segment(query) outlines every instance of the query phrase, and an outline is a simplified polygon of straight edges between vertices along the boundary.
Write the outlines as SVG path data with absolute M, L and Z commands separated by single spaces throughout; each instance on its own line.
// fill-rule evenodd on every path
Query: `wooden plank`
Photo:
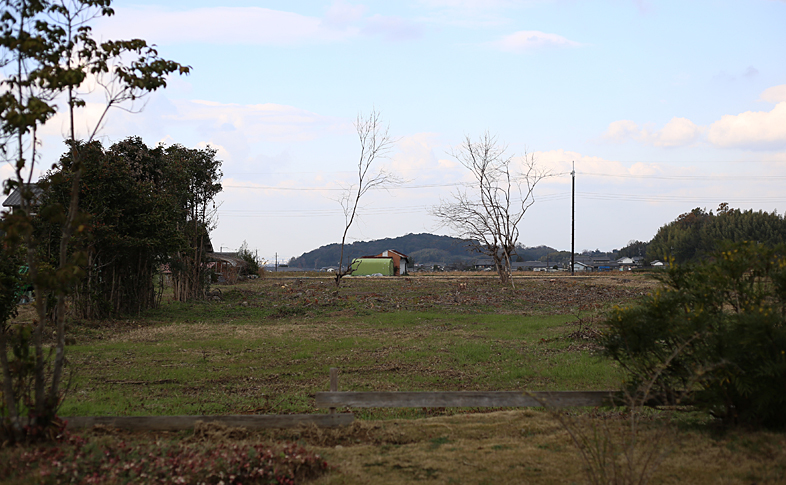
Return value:
M 329 415 L 322 414 L 306 415 L 275 415 L 195 416 L 129 416 L 71 417 L 62 417 L 68 423 L 67 428 L 89 428 L 97 425 L 101 425 L 134 430 L 161 431 L 173 431 L 191 429 L 199 421 L 220 423 L 230 427 L 242 427 L 250 429 L 293 428 L 302 425 L 314 424 L 320 427 L 337 427 L 351 424 L 354 420 L 354 415 L 350 413 L 341 413 Z
M 329 388 L 330 392 L 338 392 L 338 368 L 332 367 L 329 369 L 330 381 Z M 333 407 L 330 407 L 329 412 L 331 414 L 335 414 L 337 408 Z
M 540 407 L 546 405 L 554 407 L 574 407 L 611 405 L 614 391 L 576 391 L 534 392 L 500 391 L 492 392 L 458 391 L 456 392 L 316 392 L 316 407 L 321 408 L 329 407 L 382 408 L 452 407 Z

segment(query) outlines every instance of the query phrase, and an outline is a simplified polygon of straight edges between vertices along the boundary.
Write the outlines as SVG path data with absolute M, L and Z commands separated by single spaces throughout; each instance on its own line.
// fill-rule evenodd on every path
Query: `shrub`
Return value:
M 613 310 L 607 321 L 609 329 L 602 339 L 606 354 L 620 363 L 627 374 L 628 390 L 639 389 L 642 383 L 655 379 L 651 394 L 671 404 L 687 394 L 696 405 L 729 423 L 740 423 L 777 427 L 786 426 L 786 333 L 786 247 L 773 248 L 753 243 L 728 244 L 704 262 L 674 266 L 660 274 L 663 287 L 632 307 Z
M 248 245 L 245 240 L 238 251 L 238 257 L 243 260 L 246 264 L 241 270 L 241 275 L 258 275 L 260 270 L 260 266 L 254 253 L 253 253 L 248 249 Z
M 36 483 L 113 484 L 132 483 L 281 484 L 293 484 L 319 476 L 328 469 L 327 463 L 318 455 L 294 444 L 278 445 L 272 448 L 262 444 L 249 444 L 243 445 L 228 443 L 186 445 L 163 441 L 134 443 L 115 440 L 97 439 L 89 441 L 77 436 L 71 436 L 57 446 L 18 448 L 0 455 L 0 476 L 5 477 L 4 483 Z

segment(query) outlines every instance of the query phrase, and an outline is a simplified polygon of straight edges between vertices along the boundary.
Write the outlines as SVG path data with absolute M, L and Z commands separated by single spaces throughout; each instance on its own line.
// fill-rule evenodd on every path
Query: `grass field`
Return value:
M 72 374 L 70 391 L 60 415 L 139 415 L 304 413 L 325 412 L 314 408 L 314 392 L 328 390 L 329 367 L 340 368 L 339 389 L 355 391 L 476 390 L 597 390 L 618 388 L 622 377 L 613 364 L 598 355 L 596 341 L 605 309 L 630 302 L 653 289 L 657 283 L 645 276 L 624 274 L 581 278 L 528 276 L 516 279 L 515 288 L 500 286 L 492 277 L 476 276 L 389 278 L 346 278 L 338 291 L 330 279 L 313 277 L 270 277 L 221 289 L 222 299 L 183 304 L 165 300 L 161 307 L 138 317 L 112 321 L 70 323 L 75 342 L 67 351 Z M 340 430 L 310 429 L 250 432 L 209 425 L 185 433 L 132 433 L 105 429 L 87 433 L 88 439 L 151 440 L 248 443 L 294 441 L 324 456 L 334 469 L 316 481 L 321 484 L 408 483 L 583 483 L 582 462 L 568 433 L 551 412 L 541 410 L 437 409 L 355 409 L 359 422 Z M 709 418 L 687 410 L 667 410 L 648 413 L 637 436 L 639 450 L 655 450 L 661 465 L 654 477 L 655 483 L 786 483 L 786 439 L 783 434 L 744 430 L 718 431 Z M 626 440 L 627 416 L 618 410 L 571 410 L 562 415 L 576 430 L 601 431 L 619 447 Z
M 60 413 L 64 415 L 140 415 L 270 413 L 313 413 L 313 393 L 327 389 L 329 367 L 339 367 L 341 390 L 361 391 L 478 390 L 577 390 L 618 388 L 620 377 L 614 366 L 596 356 L 592 338 L 599 309 L 643 293 L 649 282 L 608 278 L 588 282 L 551 278 L 521 280 L 515 289 L 501 286 L 489 278 L 467 279 L 346 279 L 339 291 L 326 279 L 265 279 L 222 289 L 223 300 L 183 304 L 169 302 L 137 319 L 112 322 L 77 322 L 71 326 L 77 343 L 68 349 L 73 374 L 72 391 Z M 387 410 L 370 411 L 365 417 L 386 416 Z

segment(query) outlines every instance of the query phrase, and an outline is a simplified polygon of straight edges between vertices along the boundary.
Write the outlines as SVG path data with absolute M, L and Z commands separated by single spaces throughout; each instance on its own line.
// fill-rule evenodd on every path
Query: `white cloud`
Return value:
M 404 18 L 378 15 L 366 16 L 366 6 L 354 5 L 340 0 L 333 3 L 327 10 L 324 17 L 310 16 L 284 11 L 258 7 L 215 7 L 177 10 L 160 7 L 144 6 L 129 8 L 118 8 L 116 16 L 99 19 L 95 30 L 100 38 L 143 38 L 154 44 L 206 43 L 224 45 L 272 45 L 276 46 L 320 43 L 341 41 L 365 35 L 381 35 L 388 40 L 407 40 L 419 37 L 422 29 L 419 24 Z
M 421 3 L 430 8 L 446 8 L 464 10 L 493 10 L 512 6 L 514 2 L 510 0 L 421 0 Z
M 366 23 L 362 30 L 365 35 L 380 35 L 389 40 L 393 41 L 410 40 L 420 38 L 423 33 L 421 26 L 416 23 L 400 17 L 375 15 L 366 20 Z
M 418 133 L 413 135 L 402 137 L 396 144 L 397 151 L 392 157 L 390 166 L 391 170 L 406 179 L 411 180 L 415 183 L 421 183 L 437 181 L 450 183 L 458 180 L 464 176 L 465 169 L 453 158 L 442 158 L 436 155 L 435 152 L 442 153 L 448 147 L 438 140 L 439 135 L 435 133 Z
M 573 162 L 575 162 L 575 171 L 589 175 L 616 176 L 615 182 L 623 182 L 626 177 L 652 175 L 663 173 L 661 168 L 655 164 L 636 163 L 628 167 L 620 162 L 606 159 L 597 156 L 583 155 L 577 152 L 561 149 L 535 152 L 533 154 L 537 166 L 548 171 L 553 175 L 569 173 L 573 168 Z M 550 179 L 546 179 L 546 182 L 569 183 L 570 179 L 566 177 L 557 177 Z
M 197 143 L 196 148 L 200 149 L 211 148 L 216 150 L 216 158 L 226 162 L 230 162 L 233 158 L 227 148 L 221 145 L 214 143 L 202 141 Z
M 197 125 L 199 129 L 206 133 L 229 132 L 239 132 L 252 141 L 266 140 L 285 141 L 305 141 L 337 131 L 345 131 L 351 127 L 346 121 L 324 116 L 294 107 L 270 103 L 249 105 L 229 104 L 200 100 L 174 101 L 176 112 L 163 116 L 167 120 Z
M 616 142 L 625 142 L 632 138 L 636 138 L 640 132 L 638 125 L 633 120 L 619 120 L 610 123 L 606 132 L 603 136 L 605 139 Z
M 786 102 L 786 84 L 774 86 L 767 89 L 761 94 L 760 99 L 762 101 L 774 103 Z
M 103 38 L 143 38 L 152 43 L 189 43 L 200 42 L 218 44 L 284 45 L 342 40 L 357 34 L 359 29 L 351 27 L 341 27 L 317 17 L 258 7 L 215 7 L 186 10 L 173 10 L 160 7 L 117 8 L 115 16 L 102 19 L 97 23 L 96 32 Z
M 324 20 L 326 24 L 342 28 L 346 27 L 361 20 L 367 9 L 365 5 L 352 5 L 345 1 L 341 0 L 337 0 L 328 8 Z
M 549 48 L 555 48 L 576 47 L 582 44 L 568 39 L 560 35 L 535 31 L 519 31 L 487 44 L 492 47 L 507 52 L 527 52 L 540 49 Z
M 786 147 L 786 102 L 779 102 L 770 112 L 757 112 L 749 111 L 736 115 L 725 115 L 709 127 L 708 140 L 715 145 L 726 148 L 734 147 L 739 148 L 761 149 L 765 150 L 770 149 Z M 768 93 L 769 89 L 762 96 L 766 93 L 769 99 L 774 99 L 781 94 L 779 90 Z
M 674 117 L 660 130 L 651 134 L 648 133 L 644 135 L 651 145 L 665 147 L 674 147 L 690 145 L 698 140 L 701 134 L 701 128 L 690 120 L 683 118 Z
M 698 142 L 704 129 L 686 118 L 674 117 L 661 130 L 653 131 L 646 128 L 641 128 L 634 122 L 630 120 L 619 120 L 611 123 L 603 137 L 608 140 L 623 143 L 629 140 L 634 140 L 647 145 L 662 147 L 673 147 L 686 146 Z

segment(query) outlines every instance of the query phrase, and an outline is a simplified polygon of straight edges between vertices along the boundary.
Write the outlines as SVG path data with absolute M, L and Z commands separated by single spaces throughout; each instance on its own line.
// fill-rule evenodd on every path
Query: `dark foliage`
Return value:
M 241 268 L 241 275 L 258 275 L 260 270 L 259 264 L 255 254 L 248 249 L 248 245 L 246 241 L 244 241 L 239 248 L 237 253 L 238 257 L 244 261 L 247 264 Z
M 716 213 L 699 208 L 694 209 L 690 212 L 680 215 L 676 220 L 660 228 L 658 232 L 647 248 L 647 259 L 674 260 L 677 264 L 698 260 L 717 250 L 724 241 L 738 242 L 751 241 L 773 246 L 786 243 L 786 219 L 775 212 L 771 213 L 760 211 L 741 211 L 737 209 L 730 209 L 726 203 L 720 205 Z
M 5 322 L 11 318 L 15 317 L 17 313 L 17 307 L 24 288 L 23 275 L 23 254 L 19 251 L 15 251 L 0 244 L 0 322 Z
M 775 427 L 786 426 L 786 323 L 786 246 L 772 248 L 756 243 L 726 244 L 709 259 L 693 264 L 675 265 L 662 275 L 664 287 L 634 306 L 615 310 L 608 319 L 609 330 L 603 337 L 605 353 L 620 363 L 628 375 L 628 383 L 633 391 L 654 378 L 653 394 L 671 403 L 685 390 L 696 403 L 727 423 L 742 423 Z
M 638 256 L 645 257 L 647 253 L 647 249 L 650 243 L 636 240 L 630 240 L 628 245 L 619 250 L 616 255 L 617 258 L 630 257 L 634 257 Z
M 130 137 L 105 150 L 99 142 L 78 145 L 83 157 L 79 198 L 84 226 L 74 237 L 74 247 L 86 254 L 85 277 L 76 284 L 73 295 L 74 309 L 78 317 L 92 319 L 121 314 L 135 314 L 157 305 L 160 297 L 156 292 L 155 277 L 162 265 L 169 264 L 177 276 L 186 273 L 198 283 L 206 278 L 199 278 L 200 264 L 194 277 L 188 262 L 194 259 L 202 262 L 207 235 L 200 210 L 192 201 L 201 195 L 193 192 L 200 189 L 193 180 L 209 179 L 211 183 L 210 195 L 215 191 L 213 180 L 221 175 L 217 168 L 221 162 L 214 160 L 212 150 L 189 150 L 178 146 L 150 149 L 138 137 Z M 73 174 L 69 169 L 70 152 L 66 152 L 58 166 L 43 177 L 41 185 L 47 188 L 43 200 L 45 210 L 54 213 L 62 210 L 69 200 Z M 57 265 L 57 253 L 62 217 L 51 216 L 38 222 L 38 236 L 43 260 L 53 266 Z

